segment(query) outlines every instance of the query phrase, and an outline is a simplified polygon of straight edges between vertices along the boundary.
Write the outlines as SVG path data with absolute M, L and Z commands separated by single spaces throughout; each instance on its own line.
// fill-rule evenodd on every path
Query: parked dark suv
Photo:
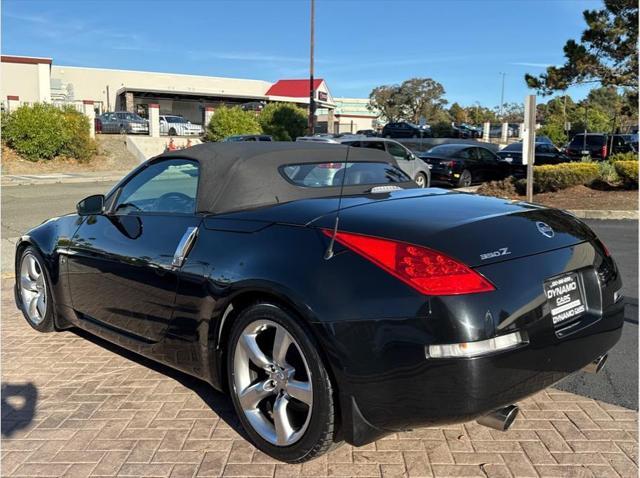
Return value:
M 383 127 L 381 136 L 388 138 L 413 138 L 430 137 L 430 132 L 414 124 L 406 122 L 399 122 L 395 123 L 389 123 Z
M 566 153 L 571 159 L 575 160 L 587 155 L 596 160 L 604 160 L 610 155 L 619 153 L 634 152 L 633 146 L 625 139 L 625 135 L 616 134 L 611 135 L 600 133 L 581 133 L 574 136 L 566 149 Z

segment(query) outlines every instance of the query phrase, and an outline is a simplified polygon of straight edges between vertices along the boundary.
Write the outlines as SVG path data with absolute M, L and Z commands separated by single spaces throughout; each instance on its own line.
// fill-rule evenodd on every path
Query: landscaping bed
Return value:
M 4 145 L 2 147 L 2 157 L 1 170 L 4 175 L 61 173 L 111 171 L 121 171 L 130 170 L 139 164 L 136 158 L 127 150 L 124 137 L 120 135 L 98 135 L 96 139 L 98 150 L 97 154 L 85 161 L 80 161 L 76 159 L 63 157 L 57 157 L 47 160 L 31 161 L 23 158 L 10 148 Z
M 553 192 L 540 193 L 533 196 L 532 202 L 562 209 L 577 210 L 638 210 L 638 190 L 601 190 L 593 189 L 583 185 L 579 185 L 573 187 Z M 495 196 L 524 201 L 526 200 L 526 196 L 521 195 L 517 194 L 489 194 Z M 483 190 L 479 190 L 478 193 L 483 194 L 488 194 Z

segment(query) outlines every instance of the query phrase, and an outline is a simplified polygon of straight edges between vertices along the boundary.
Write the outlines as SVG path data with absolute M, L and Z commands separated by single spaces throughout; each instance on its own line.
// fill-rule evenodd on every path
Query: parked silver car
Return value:
M 429 187 L 431 182 L 431 175 L 429 165 L 418 157 L 410 150 L 400 143 L 391 139 L 381 138 L 368 138 L 356 139 L 347 137 L 335 140 L 340 143 L 351 146 L 368 148 L 381 150 L 386 152 L 395 158 L 400 168 L 412 178 L 417 184 L 421 188 Z
M 201 125 L 192 123 L 181 116 L 173 115 L 160 115 L 160 133 L 171 136 L 199 136 L 205 133 Z
M 134 113 L 123 111 L 118 112 L 106 112 L 98 116 L 96 120 L 96 130 L 102 133 L 139 134 L 148 134 L 149 130 L 149 126 L 147 120 Z

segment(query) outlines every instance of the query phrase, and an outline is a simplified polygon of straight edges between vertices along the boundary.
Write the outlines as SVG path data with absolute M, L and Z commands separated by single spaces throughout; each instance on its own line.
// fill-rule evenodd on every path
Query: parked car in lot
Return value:
M 381 134 L 382 137 L 389 138 L 415 138 L 430 137 L 430 131 L 417 125 L 406 122 L 397 122 L 395 123 L 389 123 L 383 127 Z
M 306 142 L 327 143 L 331 143 L 336 144 L 339 142 L 335 139 L 334 135 L 327 134 L 323 135 L 302 136 L 296 138 L 296 142 Z
M 396 161 L 399 167 L 414 180 L 419 187 L 424 188 L 430 186 L 430 180 L 431 176 L 428 164 L 418 157 L 410 150 L 400 143 L 391 139 L 381 138 L 375 138 L 352 139 L 346 138 L 338 141 L 342 144 L 355 147 L 359 147 L 384 151 L 391 155 Z
M 160 133 L 171 136 L 199 136 L 205 133 L 202 126 L 197 124 L 192 123 L 181 116 L 173 115 L 160 115 Z
M 149 130 L 149 126 L 147 120 L 134 113 L 119 111 L 121 112 L 106 112 L 98 116 L 97 119 L 98 128 L 101 133 L 107 134 L 111 133 L 128 134 L 148 134 Z
M 624 319 L 621 275 L 608 250 L 587 225 L 569 213 L 543 206 L 436 189 L 420 190 L 387 153 L 371 149 L 288 142 L 218 143 L 161 154 L 137 167 L 105 195 L 91 195 L 78 203 L 76 213 L 50 219 L 20 236 L 16 244 L 14 299 L 29 325 L 41 333 L 77 328 L 196 377 L 228 395 L 248 438 L 259 450 L 280 461 L 301 463 L 327 452 L 337 441 L 363 446 L 398 430 L 455 423 L 476 419 L 479 424 L 506 431 L 518 412 L 517 402 L 580 370 L 597 371 L 620 338 Z M 316 173 L 327 164 L 338 165 L 336 175 L 319 180 Z M 51 355 L 46 359 L 64 362 L 68 357 Z M 84 378 L 90 382 L 94 371 L 89 366 Z M 132 389 L 123 380 L 123 396 Z
M 551 164 L 556 164 L 571 161 L 571 159 L 554 145 L 549 143 L 542 143 L 536 142 L 535 147 L 535 157 L 534 164 L 540 165 Z M 522 158 L 523 142 L 517 142 L 506 146 L 497 153 L 498 156 L 509 163 L 513 166 L 522 165 Z
M 456 138 L 467 139 L 476 138 L 480 138 L 482 135 L 482 129 L 480 128 L 463 123 L 459 124 L 451 124 L 451 130 L 449 136 Z
M 585 156 L 589 156 L 593 159 L 598 160 L 605 160 L 611 155 L 621 153 L 633 152 L 634 148 L 625 135 L 617 134 L 612 135 L 600 133 L 581 133 L 574 136 L 565 151 L 568 156 L 573 159 L 579 159 Z
M 373 129 L 366 129 L 362 130 L 359 130 L 355 133 L 358 135 L 363 135 L 369 137 L 374 137 L 378 136 L 378 133 Z
M 480 182 L 504 179 L 512 173 L 511 165 L 502 159 L 488 148 L 466 144 L 444 144 L 433 147 L 426 152 L 418 155 L 429 164 L 431 172 L 431 180 L 434 184 L 443 183 L 454 186 L 465 187 Z
M 233 135 L 223 139 L 224 142 L 230 142 L 259 141 L 273 141 L 273 138 L 269 135 Z

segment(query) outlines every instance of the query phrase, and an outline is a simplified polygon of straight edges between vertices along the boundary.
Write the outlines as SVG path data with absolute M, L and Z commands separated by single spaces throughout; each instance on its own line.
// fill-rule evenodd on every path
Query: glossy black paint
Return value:
M 572 161 L 569 157 L 563 153 L 554 145 L 550 143 L 544 143 L 538 142 L 535 146 L 535 154 L 534 165 L 552 165 Z M 514 143 L 497 152 L 497 155 L 502 159 L 510 163 L 513 175 L 519 178 L 526 177 L 526 165 L 522 165 L 522 143 Z
M 323 259 L 329 241 L 320 229 L 332 227 L 338 198 L 307 199 L 273 206 L 217 215 L 174 215 L 133 212 L 125 215 L 66 216 L 48 221 L 27 233 L 18 244 L 18 254 L 27 243 L 39 248 L 46 260 L 53 287 L 57 328 L 76 326 L 224 388 L 224 362 L 228 329 L 239 309 L 258 300 L 274 301 L 297 315 L 315 341 L 339 392 L 340 436 L 359 446 L 387 433 L 409 427 L 466 420 L 530 395 L 579 369 L 612 347 L 621 335 L 623 304 L 612 299 L 622 284 L 615 264 L 586 225 L 566 213 L 528 204 L 432 189 L 344 197 L 340 223 L 341 230 L 385 237 L 431 247 L 455 257 L 476 268 L 496 286 L 495 292 L 451 297 L 425 297 L 365 259 L 337 244 L 332 260 Z M 588 313 L 566 330 L 555 330 L 543 292 L 543 281 L 567 271 L 578 271 L 587 295 Z M 515 350 L 473 359 L 427 359 L 425 345 L 482 340 L 517 329 L 528 336 L 529 344 Z M 172 256 L 186 227 L 198 226 L 198 237 L 183 266 L 172 267 Z M 510 248 L 510 256 L 481 261 L 480 254 L 502 247 Z M 535 224 L 544 221 L 556 231 L 552 239 L 540 235 Z

